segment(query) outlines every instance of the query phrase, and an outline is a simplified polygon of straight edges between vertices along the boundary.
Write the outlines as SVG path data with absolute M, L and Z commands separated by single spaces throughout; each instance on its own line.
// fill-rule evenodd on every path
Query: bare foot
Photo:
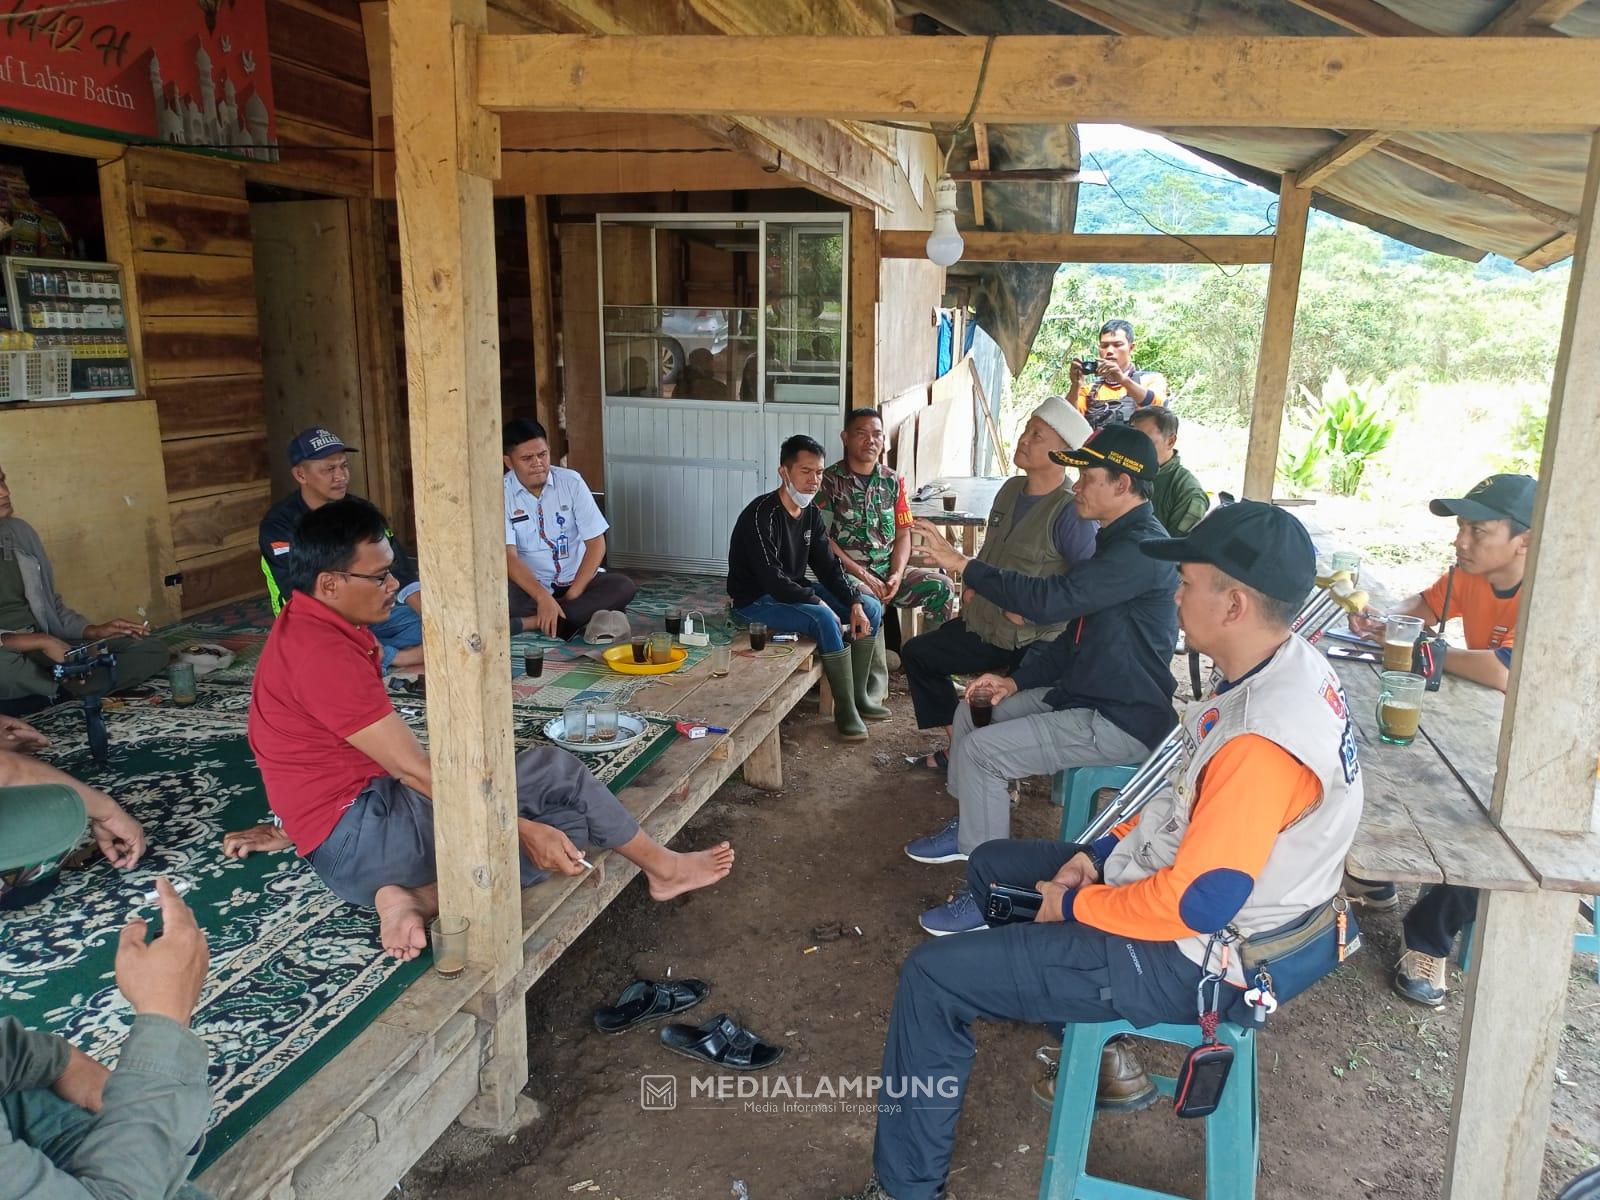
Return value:
M 414 959 L 427 945 L 427 913 L 416 893 L 395 884 L 378 889 L 373 901 L 380 918 L 380 939 L 384 949 L 390 956 L 402 961 Z
M 709 849 L 690 853 L 667 852 L 671 856 L 662 872 L 647 872 L 649 891 L 652 898 L 658 901 L 665 901 L 687 892 L 713 885 L 725 877 L 731 870 L 736 855 L 729 842 L 723 842 Z

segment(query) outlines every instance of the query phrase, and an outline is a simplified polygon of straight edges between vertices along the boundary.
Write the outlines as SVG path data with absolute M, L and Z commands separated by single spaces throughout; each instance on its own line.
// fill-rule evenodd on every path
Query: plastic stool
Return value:
M 1184 1200 L 1171 1194 L 1137 1187 L 1088 1174 L 1086 1164 L 1098 1087 L 1101 1051 L 1108 1040 L 1122 1033 L 1192 1047 L 1203 1040 L 1198 1025 L 1159 1024 L 1138 1030 L 1123 1021 L 1067 1026 L 1038 1200 Z M 1234 1048 L 1235 1060 L 1218 1109 L 1205 1120 L 1206 1149 L 1205 1200 L 1254 1200 L 1258 1163 L 1258 1098 L 1255 1032 L 1225 1022 L 1218 1027 L 1218 1039 Z M 1175 1081 L 1167 1076 L 1151 1075 L 1160 1092 L 1172 1096 Z
M 1065 840 L 1075 838 L 1088 824 L 1093 814 L 1094 795 L 1103 788 L 1121 788 L 1137 771 L 1139 764 L 1127 765 L 1104 765 L 1069 767 L 1057 772 L 1052 778 L 1051 802 L 1064 807 L 1060 836 Z

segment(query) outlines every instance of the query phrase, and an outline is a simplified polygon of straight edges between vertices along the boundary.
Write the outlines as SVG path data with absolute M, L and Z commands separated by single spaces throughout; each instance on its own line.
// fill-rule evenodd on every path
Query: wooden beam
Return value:
M 1564 232 L 1571 233 L 1577 228 L 1577 216 L 1524 194 L 1493 178 L 1476 173 L 1436 156 L 1413 148 L 1396 141 L 1388 141 L 1377 147 L 1383 154 L 1398 159 L 1446 181 L 1455 183 L 1472 191 L 1501 199 Z
M 1531 270 L 1538 270 L 1563 260 L 1575 253 L 1576 237 L 1572 234 L 1564 234 L 1550 240 L 1516 261 L 1525 268 Z
M 1291 177 L 1285 177 L 1280 188 L 1277 224 L 1257 366 L 1243 489 L 1244 498 L 1267 501 L 1273 496 L 1283 413 L 1285 403 L 1311 190 L 1297 187 Z
M 1534 20 L 1549 6 L 1549 0 L 1511 0 L 1501 11 L 1494 15 L 1475 35 L 1484 37 L 1505 36 L 1564 36 L 1549 27 L 1550 22 Z
M 501 421 L 491 172 L 499 151 L 499 123 L 475 105 L 470 55 L 462 56 L 460 21 L 481 30 L 486 18 L 484 0 L 407 0 L 389 13 L 407 370 L 420 570 L 429 580 L 423 639 L 431 683 L 428 711 L 441 911 L 471 919 L 470 957 L 492 969 L 493 988 L 514 978 L 521 965 L 519 853 L 515 827 L 508 620 L 505 586 L 499 432 Z M 462 1120 L 496 1129 L 510 1125 L 517 1095 L 528 1076 L 525 1012 L 517 1006 L 499 1017 L 480 1080 L 480 1095 Z
M 1154 234 L 1073 234 L 996 231 L 964 231 L 963 260 L 976 262 L 1195 263 L 1214 263 L 1223 265 L 1271 263 L 1274 238 L 1270 235 L 1187 235 L 1182 237 Z M 916 259 L 925 258 L 926 231 L 884 230 L 879 235 L 881 257 Z
M 1447 38 L 1216 38 L 1009 36 L 994 39 L 985 82 L 973 118 L 988 123 L 1058 123 L 1066 112 L 1076 121 L 1158 126 L 1289 127 L 1517 131 L 1588 131 L 1600 125 L 1600 77 L 1582 40 L 1544 41 Z M 793 37 L 586 37 L 567 35 L 483 35 L 478 41 L 481 104 L 492 110 L 688 113 L 956 123 L 968 113 L 988 39 L 972 37 L 912 38 Z
M 975 147 L 975 156 L 969 163 L 974 172 L 987 172 L 990 167 L 989 145 L 986 125 L 977 122 L 973 128 Z M 975 175 L 971 178 L 974 221 L 975 227 L 980 228 L 985 224 L 982 183 Z
M 1051 0 L 1057 7 L 1098 25 L 1116 34 L 1126 36 L 1139 36 L 1147 34 L 1148 30 L 1119 13 L 1099 5 L 1082 2 L 1078 0 Z
M 878 356 L 879 242 L 882 235 L 876 228 L 876 214 L 873 209 L 857 208 L 850 212 L 849 310 L 850 314 L 849 352 L 850 372 L 850 399 L 852 408 L 877 407 Z
M 1289 0 L 1294 4 L 1350 31 L 1370 36 L 1398 38 L 1435 37 L 1439 32 L 1406 19 L 1375 0 Z
M 534 402 L 536 417 L 548 434 L 551 459 L 558 462 L 566 450 L 566 435 L 560 419 L 561 399 L 557 360 L 557 347 L 552 280 L 551 235 L 546 196 L 528 194 L 524 199 L 534 367 Z
M 563 195 L 765 189 L 796 186 L 794 180 L 727 148 L 676 153 L 572 152 L 504 151 L 504 166 L 495 191 L 500 195 Z
M 1351 132 L 1336 144 L 1314 158 L 1293 176 L 1296 187 L 1313 188 L 1346 165 L 1379 147 L 1390 135 L 1389 131 L 1364 130 Z
M 1519 614 L 1491 814 L 1504 826 L 1587 833 L 1595 828 L 1594 781 L 1600 734 L 1592 722 L 1571 718 L 1600 706 L 1600 657 L 1571 651 L 1600 637 L 1600 612 L 1591 601 L 1600 585 L 1600 558 L 1592 554 L 1592 535 L 1580 507 L 1600 444 L 1600 134 L 1592 144 L 1534 508 L 1534 529 Z M 1549 1123 L 1550 1099 L 1564 1016 L 1576 899 L 1571 893 L 1542 891 L 1529 895 L 1485 894 L 1479 905 L 1477 948 L 1464 1012 L 1443 1193 L 1446 1199 L 1537 1195 Z

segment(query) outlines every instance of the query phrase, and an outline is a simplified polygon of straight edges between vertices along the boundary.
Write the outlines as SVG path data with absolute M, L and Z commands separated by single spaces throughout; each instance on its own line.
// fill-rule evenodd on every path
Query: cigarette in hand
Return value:
M 585 857 L 580 856 L 578 861 L 581 866 L 587 870 L 595 870 L 594 865 Z

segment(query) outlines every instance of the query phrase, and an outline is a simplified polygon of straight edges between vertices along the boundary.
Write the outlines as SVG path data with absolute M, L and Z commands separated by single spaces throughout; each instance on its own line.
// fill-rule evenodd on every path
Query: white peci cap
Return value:
M 1085 417 L 1061 395 L 1054 395 L 1045 399 L 1034 411 L 1032 416 L 1041 419 L 1064 439 L 1069 449 L 1077 450 L 1089 439 L 1092 429 Z

